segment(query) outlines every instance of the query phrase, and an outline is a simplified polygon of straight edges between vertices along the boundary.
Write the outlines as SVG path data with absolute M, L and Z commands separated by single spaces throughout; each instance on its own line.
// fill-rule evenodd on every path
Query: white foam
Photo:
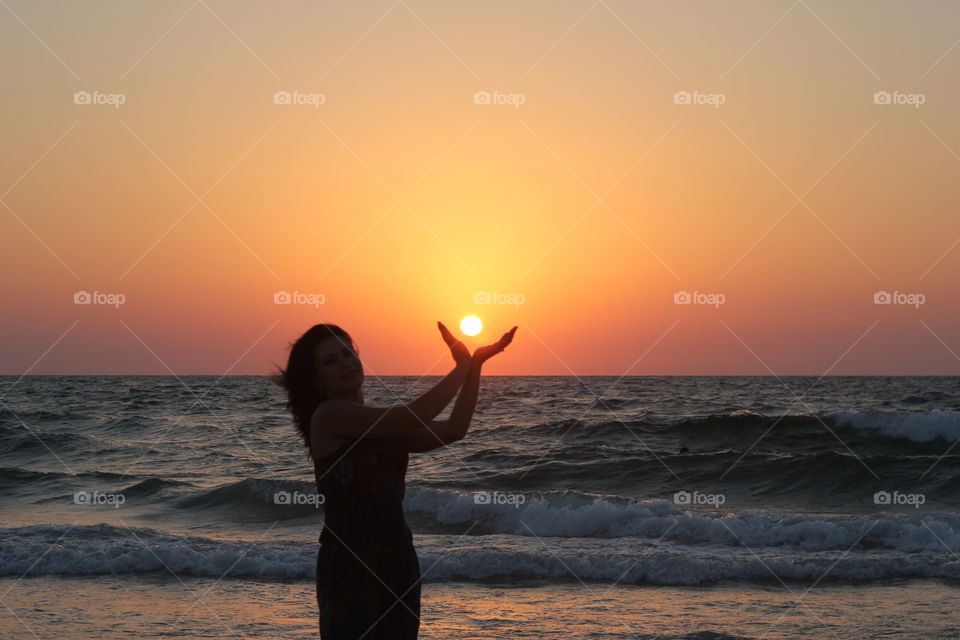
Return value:
M 928 412 L 848 411 L 828 414 L 839 426 L 868 430 L 877 430 L 887 436 L 908 439 L 915 442 L 928 442 L 940 437 L 952 443 L 960 438 L 960 412 L 937 410 Z
M 500 579 L 522 583 L 541 580 L 600 581 L 609 583 L 681 585 L 743 581 L 777 584 L 779 580 L 811 582 L 825 576 L 825 581 L 858 582 L 891 579 L 935 578 L 960 581 L 960 561 L 945 548 L 931 549 L 915 530 L 904 537 L 914 539 L 908 546 L 925 549 L 921 551 L 864 550 L 860 548 L 813 552 L 797 549 L 770 549 L 708 545 L 671 545 L 663 540 L 627 541 L 533 538 L 517 538 L 510 536 L 423 536 L 416 539 L 422 575 L 426 581 L 452 581 Z M 46 525 L 0 530 L 0 576 L 43 575 L 80 575 L 174 573 L 178 576 L 314 580 L 317 546 L 315 541 L 289 542 L 263 540 L 231 541 L 164 534 L 151 529 L 128 530 L 107 525 L 84 526 Z M 882 537 L 904 535 L 892 517 L 874 525 Z M 943 521 L 931 520 L 928 524 L 941 536 L 952 534 Z M 69 534 L 51 547 L 65 533 Z
M 265 544 L 216 540 L 202 537 L 163 534 L 152 529 L 136 528 L 132 530 L 101 524 L 89 526 L 40 525 L 0 530 L 0 576 L 41 575 L 81 575 L 132 574 L 171 571 L 178 575 L 213 576 L 219 577 L 229 571 L 230 576 L 287 578 L 313 576 L 316 569 L 309 564 L 316 561 L 316 546 L 277 542 Z
M 408 489 L 405 505 L 407 511 L 424 513 L 440 524 L 469 524 L 475 522 L 485 532 L 522 536 L 598 538 L 637 537 L 668 540 L 688 544 L 706 544 L 736 547 L 742 543 L 751 547 L 790 547 L 810 551 L 843 550 L 856 543 L 869 530 L 862 540 L 879 548 L 903 551 L 942 551 L 944 543 L 952 549 L 960 549 L 960 516 L 946 513 L 884 514 L 863 517 L 780 514 L 767 511 L 742 510 L 737 513 L 688 511 L 665 501 L 630 501 L 620 498 L 571 492 L 526 493 L 523 505 L 477 503 L 473 493 L 434 489 Z

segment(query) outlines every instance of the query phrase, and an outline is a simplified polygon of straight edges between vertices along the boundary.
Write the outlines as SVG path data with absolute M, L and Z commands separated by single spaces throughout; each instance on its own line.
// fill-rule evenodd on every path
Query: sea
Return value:
M 463 440 L 431 452 L 411 454 L 404 508 L 424 575 L 420 638 L 712 639 L 809 638 L 959 638 L 960 630 L 960 377 L 743 377 L 485 376 L 470 431 Z M 312 464 L 285 408 L 283 391 L 264 376 L 0 376 L 0 638 L 317 638 L 315 568 L 324 503 L 314 484 Z M 436 384 L 438 376 L 367 377 L 364 384 L 365 403 L 380 406 L 409 401 Z

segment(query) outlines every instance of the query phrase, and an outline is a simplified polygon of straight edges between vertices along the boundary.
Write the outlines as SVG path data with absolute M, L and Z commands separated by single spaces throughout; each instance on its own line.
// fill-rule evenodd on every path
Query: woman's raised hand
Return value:
M 437 321 L 438 327 L 444 340 L 449 347 L 452 355 L 457 365 L 467 365 L 471 363 L 471 356 L 468 349 L 462 342 L 455 338 L 442 322 Z
M 474 352 L 472 357 L 475 363 L 481 364 L 494 355 L 504 350 L 512 341 L 517 328 L 515 325 L 511 330 L 505 333 L 498 341 L 486 346 L 478 347 Z

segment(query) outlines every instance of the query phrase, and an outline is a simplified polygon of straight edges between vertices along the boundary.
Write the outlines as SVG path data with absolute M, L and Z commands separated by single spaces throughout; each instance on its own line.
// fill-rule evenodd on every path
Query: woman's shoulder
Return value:
M 312 412 L 309 426 L 311 443 L 310 452 L 312 457 L 317 458 L 322 458 L 327 457 L 341 447 L 343 443 L 352 439 L 348 437 L 335 435 L 330 434 L 324 427 L 324 423 L 323 419 L 325 411 L 333 401 L 329 400 L 318 404 L 316 408 Z

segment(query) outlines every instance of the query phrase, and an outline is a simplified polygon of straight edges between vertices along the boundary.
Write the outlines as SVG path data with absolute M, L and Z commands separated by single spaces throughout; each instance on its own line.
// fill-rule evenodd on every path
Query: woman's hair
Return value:
M 311 418 L 318 405 L 327 400 L 327 394 L 317 389 L 316 380 L 315 354 L 317 345 L 324 340 L 333 337 L 357 351 L 352 339 L 346 331 L 333 324 L 317 324 L 310 328 L 298 339 L 290 344 L 290 352 L 286 369 L 281 369 L 271 377 L 273 383 L 285 389 L 287 393 L 287 409 L 291 412 L 294 424 L 303 439 L 305 447 L 310 448 L 310 432 Z

